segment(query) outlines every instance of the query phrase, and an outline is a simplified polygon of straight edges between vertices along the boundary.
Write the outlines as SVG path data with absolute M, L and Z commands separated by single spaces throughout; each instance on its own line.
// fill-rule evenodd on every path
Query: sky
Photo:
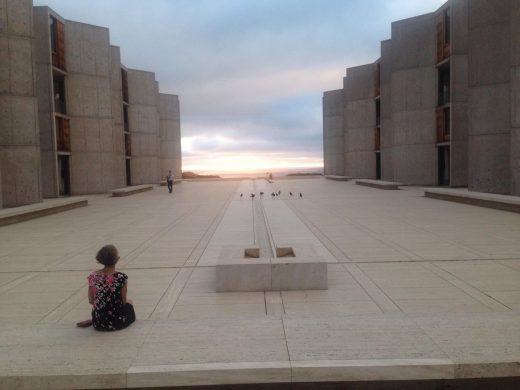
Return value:
M 346 68 L 373 62 L 379 57 L 381 40 L 390 38 L 391 22 L 405 18 L 435 11 L 446 0 L 34 0 L 34 5 L 47 5 L 64 18 L 110 28 L 111 44 L 121 47 L 122 62 L 128 67 L 155 72 L 161 93 L 178 94 L 180 99 L 183 170 L 201 173 L 263 172 L 290 169 L 303 170 L 323 167 L 322 99 L 323 91 L 341 88 Z

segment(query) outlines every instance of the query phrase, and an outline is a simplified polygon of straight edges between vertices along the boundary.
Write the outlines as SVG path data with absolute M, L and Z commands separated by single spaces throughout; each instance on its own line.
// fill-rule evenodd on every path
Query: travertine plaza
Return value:
M 0 203 L 0 208 L 19 206 L 41 202 L 43 198 L 55 198 L 59 196 L 104 193 L 120 187 L 161 182 L 170 169 L 178 179 L 181 174 L 180 117 L 178 96 L 159 92 L 159 85 L 153 72 L 130 69 L 121 64 L 120 48 L 110 44 L 108 28 L 65 20 L 56 12 L 47 7 L 33 7 L 32 0 L 9 1 L 3 0 L 0 4 Z
M 484 378 L 478 388 L 517 389 L 520 372 L 520 214 L 425 198 L 420 188 L 408 187 L 398 191 L 385 191 L 322 178 L 297 180 L 182 182 L 170 196 L 164 187 L 125 198 L 88 195 L 89 206 L 0 228 L 0 389 L 116 388 L 258 383 L 282 383 L 288 388 L 315 382 L 392 381 L 385 388 L 403 389 L 405 380 L 415 380 L 409 388 L 421 388 L 419 380 L 430 380 L 424 388 L 442 388 L 445 379 Z M 297 258 L 320 258 L 328 263 L 328 290 L 309 291 L 216 292 L 216 265 L 222 260 L 243 258 L 244 249 L 258 245 L 253 202 L 262 206 L 276 247 L 292 247 Z M 137 312 L 137 322 L 125 330 L 109 333 L 77 328 L 75 322 L 89 317 L 86 276 L 96 267 L 94 254 L 105 243 L 114 243 L 121 251 L 120 269 L 129 275 L 128 290 Z M 254 201 L 239 194 L 282 191 L 277 198 L 265 195 Z M 496 382 L 485 382 L 497 377 L 510 377 Z M 289 191 L 304 195 L 290 197 Z
M 439 185 L 455 187 L 467 187 L 472 191 L 516 195 L 520 194 L 520 2 L 516 0 L 493 1 L 481 0 L 449 0 L 435 12 L 392 23 L 391 38 L 382 42 L 380 58 L 373 63 L 347 69 L 342 89 L 325 92 L 323 98 L 325 175 L 342 175 L 353 178 L 378 179 L 416 185 Z

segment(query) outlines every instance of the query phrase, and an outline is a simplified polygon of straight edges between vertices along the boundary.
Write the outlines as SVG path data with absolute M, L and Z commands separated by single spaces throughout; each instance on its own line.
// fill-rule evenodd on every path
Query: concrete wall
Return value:
M 374 98 L 374 74 L 375 68 L 374 63 L 356 67 L 348 68 L 345 89 L 344 123 L 345 135 L 345 172 L 346 176 L 354 178 L 366 178 L 373 179 L 376 177 L 375 154 L 375 138 L 376 112 Z
M 34 7 L 35 55 L 37 82 L 38 116 L 40 143 L 42 187 L 43 198 L 59 197 L 59 192 L 57 175 L 56 140 L 54 120 L 54 110 L 52 97 L 53 91 L 52 61 L 51 56 L 50 40 L 49 19 L 51 14 L 62 22 L 64 21 L 48 7 Z
M 393 138 L 393 167 L 395 180 L 407 184 L 432 185 L 437 184 L 437 161 L 435 117 L 435 109 L 437 101 L 436 46 L 436 31 L 434 13 L 420 16 L 392 23 L 392 62 L 391 91 Z
M 65 39 L 67 68 L 68 72 L 67 83 L 67 91 L 68 113 L 71 118 L 70 124 L 71 130 L 71 194 L 83 194 L 104 193 L 114 188 L 117 181 L 114 175 L 116 163 L 113 152 L 114 148 L 113 143 L 114 136 L 111 100 L 109 31 L 105 28 L 71 21 L 66 21 L 65 26 Z
M 160 181 L 160 161 L 158 152 L 159 148 L 158 141 L 160 133 L 160 125 L 158 105 L 158 89 L 154 73 L 131 69 L 128 69 L 128 76 L 129 100 L 129 120 L 131 136 L 132 152 L 131 168 L 132 182 L 135 185 L 156 183 Z
M 344 94 L 343 88 L 338 90 L 329 91 L 325 91 L 322 99 L 323 113 L 323 134 L 324 156 L 324 175 L 338 175 L 342 176 L 345 174 L 344 157 L 344 141 L 343 118 Z
M 393 135 L 392 112 L 392 87 L 391 83 L 392 75 L 392 40 L 381 41 L 380 77 L 381 126 L 381 179 L 387 181 L 394 181 L 393 158 Z
M 0 0 L 0 161 L 2 201 L 1 207 L 11 207 L 34 203 L 41 201 L 41 177 L 39 139 L 34 61 L 33 23 L 32 0 L 22 0 L 14 1 Z
M 469 46 L 468 50 L 469 110 L 469 121 L 468 186 L 469 190 L 507 194 L 511 192 L 511 83 L 511 31 L 510 14 L 513 1 L 505 0 L 498 1 L 480 0 L 470 0 L 468 6 Z
M 469 96 L 468 85 L 468 9 L 468 0 L 450 0 L 448 4 L 451 9 L 451 69 L 450 73 L 451 79 L 451 133 L 450 156 L 450 186 L 455 187 L 463 187 L 467 186 L 468 180 L 468 100 Z
M 510 24 L 511 28 L 511 126 L 511 172 L 512 176 L 511 185 L 511 193 L 520 197 L 520 38 L 520 1 L 511 1 L 511 20 Z
M 181 134 L 180 131 L 180 114 L 179 99 L 177 95 L 164 94 L 160 93 L 159 98 L 160 130 L 160 150 L 161 148 L 160 159 L 161 166 L 160 175 L 163 179 L 168 173 L 171 170 L 175 178 L 181 178 L 182 174 Z
M 121 71 L 121 61 L 120 48 L 115 46 L 110 46 L 110 74 L 111 96 L 111 109 L 113 121 L 113 131 L 112 135 L 113 157 L 114 162 L 113 167 L 113 188 L 125 187 L 126 183 L 124 137 L 123 108 L 122 80 Z

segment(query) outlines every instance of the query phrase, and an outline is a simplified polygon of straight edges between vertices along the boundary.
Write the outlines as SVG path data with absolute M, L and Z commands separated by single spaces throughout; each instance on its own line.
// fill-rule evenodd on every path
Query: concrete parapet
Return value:
M 343 117 L 343 90 L 328 91 L 323 94 L 323 132 L 324 154 L 324 170 L 325 174 L 336 175 L 342 175 L 344 172 L 344 140 Z

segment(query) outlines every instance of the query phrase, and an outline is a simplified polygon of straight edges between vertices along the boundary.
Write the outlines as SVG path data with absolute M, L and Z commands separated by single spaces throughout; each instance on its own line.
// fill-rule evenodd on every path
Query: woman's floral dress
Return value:
M 108 275 L 98 274 L 94 272 L 88 276 L 88 284 L 93 293 L 94 299 L 92 314 L 93 325 L 96 330 L 109 331 L 117 330 L 125 328 L 135 321 L 135 313 L 132 305 L 128 303 L 123 303 L 121 292 L 128 278 L 126 274 L 118 272 Z

